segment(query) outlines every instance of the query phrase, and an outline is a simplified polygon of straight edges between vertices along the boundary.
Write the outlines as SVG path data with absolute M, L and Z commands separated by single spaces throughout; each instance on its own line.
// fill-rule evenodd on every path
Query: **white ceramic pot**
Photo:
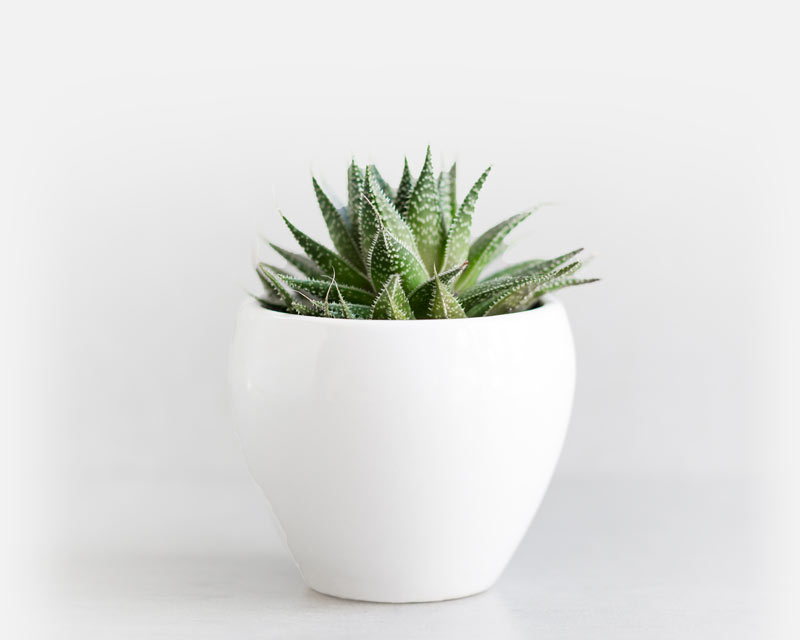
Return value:
M 253 476 L 266 495 L 290 551 L 307 584 L 317 591 L 344 598 L 383 602 L 422 602 L 462 597 L 486 590 L 498 579 L 529 526 L 549 482 L 563 442 L 571 408 L 574 383 L 573 343 L 566 313 L 558 301 L 548 298 L 543 306 L 526 312 L 487 318 L 415 321 L 372 321 L 303 317 L 265 310 L 253 301 L 241 307 L 231 355 L 231 379 L 234 405 L 244 450 Z

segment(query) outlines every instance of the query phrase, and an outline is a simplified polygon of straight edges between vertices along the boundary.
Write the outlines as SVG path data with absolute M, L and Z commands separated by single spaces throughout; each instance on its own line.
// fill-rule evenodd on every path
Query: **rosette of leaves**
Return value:
M 284 216 L 286 224 L 302 250 L 301 254 L 270 244 L 289 265 L 288 269 L 261 262 L 256 268 L 264 290 L 257 298 L 265 308 L 295 314 L 335 318 L 396 320 L 461 318 L 499 315 L 527 310 L 540 304 L 542 295 L 564 288 L 596 281 L 574 276 L 581 267 L 580 248 L 551 259 L 533 259 L 508 266 L 485 277 L 485 271 L 503 252 L 507 235 L 530 216 L 534 209 L 523 211 L 492 227 L 473 240 L 471 233 L 477 199 L 491 168 L 481 174 L 460 202 L 457 198 L 455 165 L 435 176 L 429 147 L 420 175 L 414 180 L 406 160 L 398 188 L 390 187 L 373 164 L 362 168 L 351 162 L 347 175 L 347 205 L 338 209 L 314 178 L 313 187 L 334 249 L 307 236 Z

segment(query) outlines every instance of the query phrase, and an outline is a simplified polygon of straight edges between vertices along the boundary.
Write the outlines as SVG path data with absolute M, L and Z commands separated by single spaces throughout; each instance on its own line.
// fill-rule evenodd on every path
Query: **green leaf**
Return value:
M 287 307 L 281 303 L 277 304 L 273 303 L 271 300 L 264 296 L 260 296 L 250 293 L 248 294 L 257 301 L 263 308 L 274 311 L 287 312 Z
M 395 206 L 401 216 L 405 217 L 413 188 L 413 179 L 410 172 L 407 159 L 404 159 L 404 167 L 401 180 L 395 197 Z
M 293 277 L 293 275 L 290 271 L 264 262 L 260 262 L 259 264 L 264 266 L 268 269 L 274 273 L 284 276 Z
M 468 255 L 469 265 L 457 284 L 457 290 L 462 290 L 474 284 L 478 279 L 481 273 L 498 254 L 503 241 L 512 230 L 533 213 L 534 209 L 516 215 L 496 225 L 487 231 L 472 243 Z
M 440 222 L 445 232 L 448 228 L 452 220 L 450 201 L 450 181 L 449 174 L 444 171 L 440 171 L 436 183 L 439 202 Z
M 437 281 L 446 286 L 451 290 L 453 284 L 466 267 L 468 263 L 464 263 L 441 273 L 437 274 L 416 288 L 409 297 L 409 301 L 416 316 L 422 318 L 426 317 L 436 291 Z
M 261 265 L 266 269 L 270 270 L 274 274 L 281 276 L 291 275 L 284 270 L 265 263 L 260 263 L 256 267 L 256 272 L 262 285 L 263 293 L 262 297 L 250 294 L 264 306 L 271 306 L 285 308 L 286 303 L 281 296 L 269 278 L 262 272 Z
M 330 317 L 339 318 L 366 319 L 370 319 L 371 309 L 370 305 L 365 305 L 350 303 L 347 304 L 348 314 L 350 315 L 346 315 L 341 303 L 329 303 Z
M 480 191 L 491 169 L 489 166 L 481 175 L 468 193 L 449 227 L 444 252 L 444 269 L 450 268 L 465 261 L 468 256 L 473 214 Z
M 493 304 L 499 300 L 507 293 L 522 286 L 528 286 L 531 290 L 541 287 L 550 282 L 553 278 L 564 274 L 558 267 L 563 262 L 561 257 L 545 262 L 554 263 L 548 271 L 538 271 L 534 273 L 515 276 L 511 275 L 499 278 L 485 280 L 458 294 L 459 299 L 466 311 L 468 316 L 473 317 L 481 315 Z M 575 262 L 567 267 L 573 272 L 582 267 L 581 262 Z M 575 255 L 575 251 L 564 255 Z
M 309 301 L 304 301 L 302 302 L 295 302 L 289 309 L 289 311 L 298 315 L 307 316 L 322 316 L 322 311 Z
M 411 252 L 419 256 L 414 236 L 409 226 L 399 213 L 392 202 L 379 187 L 373 169 L 368 166 L 365 176 L 365 199 L 362 217 L 366 218 L 377 212 L 386 228 Z M 364 227 L 369 229 L 369 233 L 374 234 L 373 229 L 377 230 L 378 225 L 371 220 L 367 220 Z
M 482 282 L 486 282 L 500 278 L 513 277 L 524 275 L 526 275 L 528 271 L 534 269 L 545 262 L 545 259 L 533 259 L 514 264 L 489 275 L 484 278 Z
M 510 276 L 505 278 L 486 281 L 477 284 L 457 296 L 469 317 L 476 317 L 481 315 L 498 300 L 515 288 L 528 285 L 539 286 L 553 278 L 551 272 L 537 275 L 516 277 Z
M 525 275 L 531 275 L 548 271 L 568 261 L 584 249 L 580 248 L 550 260 L 538 259 L 530 260 L 512 265 L 496 272 L 484 279 L 484 282 L 500 278 L 504 278 L 510 276 L 515 277 Z
M 338 304 L 341 311 L 341 317 L 348 319 L 352 319 L 355 317 L 350 307 L 344 299 L 334 276 L 332 277 L 329 285 L 324 297 L 323 303 L 324 307 L 324 315 L 327 317 L 333 317 L 331 314 L 331 306 L 330 299 L 331 293 L 334 288 L 338 299 Z
M 355 243 L 358 248 L 362 248 L 363 244 L 361 240 L 360 217 L 363 199 L 364 176 L 360 168 L 355 164 L 355 160 L 352 160 L 348 172 L 348 216 Z M 362 251 L 362 262 L 365 254 Z
M 343 314 L 345 318 L 349 319 L 353 319 L 356 317 L 351 309 L 349 304 L 345 300 L 342 295 L 337 285 L 337 294 L 339 299 L 339 303 L 342 308 Z
M 294 310 L 302 315 L 312 315 L 321 317 L 338 318 L 369 319 L 371 310 L 371 306 L 349 303 L 347 305 L 347 311 L 342 307 L 341 303 L 333 302 L 326 303 L 316 300 L 309 300 L 309 307 L 301 311 Z
M 304 292 L 310 295 L 323 298 L 330 287 L 331 281 L 318 279 L 302 279 L 284 276 L 283 279 L 289 287 L 295 290 Z M 375 298 L 375 293 L 360 288 L 337 283 L 337 288 L 347 302 L 362 304 L 371 304 Z
M 299 230 L 284 216 L 284 220 L 297 241 L 309 257 L 325 273 L 330 276 L 335 275 L 343 282 L 350 285 L 363 288 L 370 288 L 371 284 L 366 276 L 354 265 L 323 245 L 317 242 Z
M 402 280 L 399 274 L 393 274 L 386 282 L 383 288 L 378 295 L 372 307 L 371 315 L 371 319 L 408 320 L 414 319 L 414 315 L 404 291 L 402 287 Z
M 321 188 L 316 179 L 312 178 L 314 190 L 327 227 L 334 246 L 341 256 L 348 260 L 354 265 L 362 266 L 362 257 L 351 232 L 342 216 Z
M 476 304 L 488 299 L 495 298 L 498 294 L 505 293 L 509 290 L 521 284 L 525 284 L 534 281 L 533 277 L 523 276 L 507 276 L 507 277 L 480 282 L 458 293 L 458 297 L 463 306 L 468 310 Z M 545 281 L 544 276 L 540 282 Z
M 272 243 L 269 243 L 271 247 L 289 263 L 296 268 L 303 274 L 311 278 L 315 278 L 323 275 L 322 270 L 310 259 L 303 255 L 286 250 Z
M 536 299 L 543 295 L 541 287 L 543 283 L 534 281 L 539 279 L 535 276 L 530 276 L 533 280 L 515 287 L 492 301 L 492 303 L 482 315 L 488 316 L 519 312 L 530 308 Z M 576 271 L 581 266 L 580 262 L 574 262 L 546 275 L 547 281 L 565 277 Z
M 381 191 L 392 201 L 394 200 L 395 196 L 394 192 L 392 188 L 384 179 L 374 164 L 367 167 L 375 178 L 379 186 Z
M 488 265 L 505 251 L 508 233 L 533 212 L 527 211 L 495 225 L 469 245 L 476 203 L 490 169 L 483 172 L 459 206 L 456 200 L 456 165 L 434 176 L 431 150 L 428 146 L 422 170 L 415 183 L 406 159 L 396 194 L 371 163 L 363 171 L 352 160 L 348 169 L 348 205 L 337 209 L 315 178 L 311 181 L 334 248 L 325 247 L 283 219 L 306 255 L 291 252 L 274 245 L 270 245 L 305 277 L 262 263 L 256 268 L 265 292 L 254 297 L 264 308 L 311 316 L 338 318 L 410 319 L 471 317 L 521 311 L 537 304 L 541 295 L 563 288 L 596 281 L 571 277 L 581 263 L 568 264 L 580 249 L 549 260 L 529 260 L 503 268 L 479 282 Z
M 465 318 L 466 315 L 462 307 L 457 299 L 447 286 L 436 275 L 435 279 L 434 294 L 429 308 L 426 315 L 427 318 L 433 319 Z
M 383 223 L 382 219 L 377 214 L 374 218 L 378 225 L 372 245 L 367 256 L 367 265 L 368 275 L 375 290 L 380 290 L 392 275 L 400 273 L 403 283 L 403 287 L 406 292 L 412 291 L 428 278 L 427 272 L 417 256 L 402 243 Z
M 340 217 L 344 222 L 346 227 L 352 234 L 352 230 L 350 222 L 348 213 L 347 206 L 341 206 L 336 209 Z
M 601 278 L 587 278 L 583 279 L 571 278 L 563 278 L 561 279 L 553 280 L 539 288 L 539 296 L 564 288 L 597 282 Z
M 454 164 L 448 172 L 441 171 L 437 181 L 437 189 L 439 200 L 440 215 L 443 227 L 447 231 L 456 213 L 457 209 L 455 177 L 456 165 Z
M 376 193 L 371 187 L 369 178 L 372 170 L 367 166 L 365 173 L 362 189 L 361 199 L 360 222 L 361 238 L 360 245 L 365 264 L 367 264 L 368 256 L 376 235 L 381 227 L 382 223 L 376 201 L 377 198 Z
M 287 287 L 280 274 L 272 270 L 268 264 L 260 263 L 256 270 L 265 290 L 270 296 L 269 301 L 278 301 L 282 302 L 284 306 L 290 307 L 295 301 L 292 291 Z
M 412 191 L 406 216 L 407 220 L 416 240 L 416 244 L 429 275 L 434 273 L 434 265 L 442 263 L 441 257 L 443 246 L 443 234 L 440 219 L 438 192 L 435 181 L 430 147 L 428 147 L 426 158 L 422 171 Z

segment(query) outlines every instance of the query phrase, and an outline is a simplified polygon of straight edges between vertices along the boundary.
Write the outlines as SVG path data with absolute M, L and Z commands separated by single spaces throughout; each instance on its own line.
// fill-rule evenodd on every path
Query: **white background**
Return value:
M 477 208 L 479 230 L 536 202 L 555 202 L 520 228 L 511 258 L 554 255 L 582 245 L 596 256 L 590 269 L 603 283 L 563 293 L 577 339 L 579 376 L 572 425 L 556 478 L 616 478 L 624 487 L 654 479 L 752 493 L 759 532 L 745 547 L 768 568 L 770 552 L 788 562 L 778 533 L 776 479 L 795 462 L 797 442 L 795 305 L 796 273 L 798 112 L 796 22 L 788 3 L 562 3 L 544 8 L 495 2 L 480 7 L 336 2 L 315 4 L 141 2 L 129 5 L 83 3 L 18 3 L 3 10 L 1 42 L 4 85 L 2 170 L 3 386 L 4 515 L 10 583 L 50 584 L 50 565 L 92 549 L 131 550 L 142 542 L 204 549 L 218 539 L 155 512 L 158 497 L 177 490 L 180 504 L 202 505 L 206 491 L 223 504 L 251 491 L 228 416 L 225 380 L 227 351 L 238 303 L 258 284 L 250 271 L 261 234 L 291 246 L 276 208 L 322 239 L 324 233 L 309 181 L 312 172 L 342 197 L 349 158 L 378 163 L 385 176 L 398 180 L 404 153 L 418 172 L 428 143 L 442 162 L 458 159 L 461 195 L 487 164 L 495 166 Z M 232 545 L 271 534 L 255 527 L 222 535 Z M 31 570 L 30 559 L 39 561 L 44 578 Z

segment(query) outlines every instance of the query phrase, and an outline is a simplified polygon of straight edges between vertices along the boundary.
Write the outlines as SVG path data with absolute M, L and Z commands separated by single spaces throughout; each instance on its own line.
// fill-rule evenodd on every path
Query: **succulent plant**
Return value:
M 573 277 L 583 263 L 575 259 L 581 248 L 550 259 L 534 259 L 508 266 L 482 279 L 485 270 L 505 249 L 504 241 L 510 232 L 532 214 L 533 208 L 512 216 L 471 241 L 472 220 L 478 196 L 491 168 L 485 169 L 459 205 L 456 196 L 456 166 L 435 175 L 429 147 L 420 176 L 414 181 L 406 159 L 400 183 L 395 191 L 389 186 L 373 164 L 360 169 L 353 160 L 348 170 L 348 206 L 337 208 L 313 178 L 314 190 L 335 251 L 299 231 L 284 215 L 284 221 L 305 254 L 298 254 L 270 244 L 297 273 L 261 262 L 256 268 L 265 292 L 256 298 L 266 308 L 296 314 L 340 318 L 405 320 L 459 318 L 498 315 L 523 311 L 538 306 L 544 293 L 597 280 Z

